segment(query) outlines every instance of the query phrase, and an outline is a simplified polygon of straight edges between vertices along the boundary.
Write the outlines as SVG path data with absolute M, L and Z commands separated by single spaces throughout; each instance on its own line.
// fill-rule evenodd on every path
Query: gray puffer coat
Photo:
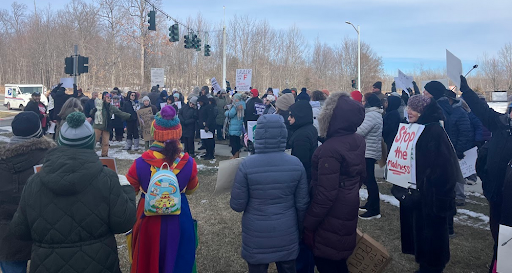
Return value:
M 309 196 L 305 170 L 299 159 L 284 152 L 286 146 L 287 132 L 283 118 L 279 115 L 264 115 L 258 119 L 255 134 L 255 154 L 245 158 L 239 167 L 232 190 L 230 204 L 232 209 L 238 212 L 244 212 L 242 219 L 242 256 L 249 264 L 262 264 L 296 259 L 299 252 L 299 237 L 305 213 L 309 203 Z
M 365 108 L 365 117 L 363 123 L 357 128 L 357 133 L 361 135 L 365 138 L 366 144 L 365 158 L 370 158 L 378 160 L 382 157 L 382 145 L 381 147 L 382 140 L 383 118 L 382 116 L 383 110 L 377 107 L 372 107 L 368 108 Z

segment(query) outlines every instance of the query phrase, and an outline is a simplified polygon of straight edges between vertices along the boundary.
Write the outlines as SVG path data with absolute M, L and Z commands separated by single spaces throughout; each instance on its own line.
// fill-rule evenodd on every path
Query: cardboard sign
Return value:
M 475 147 L 465 152 L 464 153 L 465 157 L 461 160 L 459 162 L 460 167 L 463 177 L 466 178 L 476 173 L 476 169 L 475 167 L 478 154 L 478 149 L 479 148 Z
M 509 272 L 512 268 L 512 259 L 510 259 L 512 256 L 512 227 L 506 226 L 501 224 L 499 227 L 498 249 L 497 260 L 497 272 L 502 273 Z
M 449 79 L 452 80 L 457 87 L 460 87 L 460 77 L 463 73 L 462 68 L 462 61 L 449 51 L 447 49 L 446 51 L 447 72 L 447 74 Z
M 221 88 L 217 81 L 215 77 L 211 79 L 212 87 L 214 88 L 214 92 L 217 93 L 221 91 Z
M 240 164 L 244 160 L 241 158 L 237 158 L 235 159 L 220 161 L 218 170 L 216 186 L 215 189 L 214 194 L 221 194 L 231 192 L 231 189 L 234 183 L 234 180 Z
M 248 121 L 247 123 L 248 131 L 247 129 L 248 140 L 251 140 L 249 141 L 254 142 L 254 132 L 256 128 L 257 122 L 258 121 Z
M 405 75 L 402 71 L 398 70 L 398 77 L 395 77 L 395 83 L 397 88 L 405 90 L 408 88 L 414 89 L 413 88 L 413 78 L 414 77 Z
M 159 85 L 160 87 L 164 87 L 165 83 L 165 81 L 164 68 L 151 68 L 151 86 L 154 86 Z
M 75 79 L 71 77 L 69 78 L 60 78 L 60 83 L 62 83 L 62 85 L 61 86 L 65 88 L 73 88 L 74 80 Z
M 154 117 L 151 106 L 148 108 L 141 109 L 137 111 L 138 118 L 140 122 L 141 128 L 143 132 L 143 135 L 144 141 L 148 141 L 153 140 L 153 138 L 151 134 L 151 124 L 154 119 Z
M 252 69 L 236 69 L 236 90 L 239 91 L 250 91 L 251 84 L 252 78 Z
M 200 132 L 200 138 L 203 139 L 210 139 L 214 138 L 213 132 L 209 131 L 210 132 L 207 132 L 203 129 L 201 129 Z
M 414 124 L 407 124 L 401 123 L 399 127 L 398 132 L 395 138 L 387 159 L 387 172 L 386 181 L 405 188 L 416 188 L 415 157 L 416 157 L 415 150 L 416 143 L 425 127 L 424 125 Z
M 347 265 L 350 273 L 379 273 L 384 272 L 384 270 L 391 260 L 390 256 L 386 249 L 379 243 L 369 236 L 368 234 L 364 234 L 357 229 L 357 244 L 352 255 L 347 259 Z
M 104 166 L 116 172 L 117 174 L 117 167 L 116 163 L 115 158 L 105 157 L 101 157 L 99 158 L 103 165 Z M 38 173 L 41 169 L 43 166 L 41 163 L 40 165 L 36 165 L 32 168 L 34 168 L 34 173 Z

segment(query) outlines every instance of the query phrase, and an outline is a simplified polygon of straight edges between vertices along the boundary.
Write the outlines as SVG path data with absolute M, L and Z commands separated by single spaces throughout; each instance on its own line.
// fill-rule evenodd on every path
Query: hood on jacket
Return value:
M 436 101 L 432 99 L 430 104 L 428 104 L 425 108 L 424 112 L 420 116 L 417 121 L 418 124 L 423 124 L 423 125 L 435 122 L 439 122 L 441 120 L 445 120 L 443 112 L 441 108 Z
M 287 137 L 288 133 L 285 125 L 283 117 L 280 115 L 264 115 L 258 118 L 257 123 L 256 129 L 254 133 L 254 145 L 256 154 L 268 153 L 277 152 L 284 152 L 286 148 Z
M 396 110 L 401 106 L 401 103 L 402 101 L 400 97 L 395 96 L 391 95 L 393 96 L 388 96 L 388 106 L 386 110 L 388 112 Z
M 46 155 L 40 174 L 40 178 L 44 186 L 57 195 L 74 195 L 79 193 L 86 189 L 94 178 L 102 171 L 103 166 L 94 150 L 84 149 L 78 149 L 62 146 L 60 146 L 49 151 Z
M 308 101 L 299 101 L 289 107 L 290 115 L 295 118 L 294 124 L 290 126 L 295 129 L 309 124 L 313 124 L 313 113 L 312 108 Z
M 347 93 L 340 92 L 338 93 L 334 93 L 328 97 L 318 117 L 319 125 L 319 136 L 328 138 L 336 136 L 341 136 L 355 133 L 364 120 L 365 116 L 365 112 L 363 107 L 360 103 L 353 100 Z
M 166 100 L 168 96 L 168 94 L 166 90 L 162 90 L 164 91 L 161 91 L 160 96 L 161 99 Z
M 322 103 L 319 101 L 311 101 L 309 102 L 312 108 L 315 108 L 320 109 L 322 107 Z M 324 102 L 326 101 L 321 101 Z
M 43 149 L 47 150 L 53 148 L 57 146 L 55 142 L 44 137 L 39 138 L 34 138 L 21 143 L 10 146 L 11 145 L 5 145 L 0 147 L 0 160 L 4 160 L 8 158 L 11 158 L 18 155 L 27 154 L 34 150 Z M 29 162 L 26 164 L 32 164 L 31 167 L 38 164 L 33 164 Z

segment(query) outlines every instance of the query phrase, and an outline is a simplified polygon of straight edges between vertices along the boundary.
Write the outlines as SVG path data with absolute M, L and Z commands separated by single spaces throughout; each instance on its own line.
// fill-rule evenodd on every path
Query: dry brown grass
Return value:
M 0 118 L 3 118 L 10 117 L 14 116 L 18 114 L 17 112 L 8 112 L 0 111 Z

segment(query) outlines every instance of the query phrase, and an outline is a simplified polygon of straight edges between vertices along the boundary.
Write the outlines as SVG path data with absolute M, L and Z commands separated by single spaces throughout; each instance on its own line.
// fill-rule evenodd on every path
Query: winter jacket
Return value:
M 197 109 L 195 108 L 190 107 L 188 104 L 184 104 L 178 113 L 179 113 L 179 117 L 180 123 L 182 127 L 182 136 L 188 138 L 194 138 L 195 134 L 195 126 L 198 118 L 197 115 Z
M 220 126 L 221 126 L 224 124 L 225 118 L 224 112 L 227 110 L 225 110 L 227 103 L 227 99 L 226 97 L 222 98 L 216 97 L 216 106 L 218 114 L 216 118 L 216 124 Z
M 94 115 L 91 115 L 91 110 L 95 108 L 95 100 L 93 99 L 91 99 L 87 101 L 84 107 L 84 110 L 83 110 L 86 117 L 91 118 L 94 120 Z
M 60 121 L 60 117 L 57 115 L 61 112 L 62 107 L 67 100 L 72 97 L 77 97 L 78 93 L 76 87 L 77 86 L 75 86 L 73 95 L 69 95 L 65 93 L 65 90 L 63 90 L 57 86 L 52 90 L 51 95 L 53 99 L 54 103 L 54 108 L 50 111 L 49 115 L 51 120 L 55 120 Z
M 379 160 L 382 156 L 382 147 L 381 143 L 383 126 L 383 120 L 382 116 L 383 110 L 374 106 L 369 108 L 365 108 L 365 118 L 361 126 L 357 129 L 357 133 L 361 135 L 365 138 L 366 144 L 366 148 L 365 157 L 374 159 Z
M 284 153 L 287 136 L 287 132 L 281 116 L 276 115 L 265 115 L 258 119 L 255 135 L 255 154 L 245 158 L 240 165 L 237 172 L 231 194 L 230 207 L 237 212 L 243 212 L 242 223 L 242 257 L 250 264 L 262 264 L 279 261 L 287 261 L 296 259 L 299 252 L 299 235 L 305 212 L 309 203 L 309 196 L 305 170 L 299 159 Z
M 502 192 L 507 168 L 507 164 L 512 158 L 512 125 L 508 115 L 499 113 L 490 108 L 484 101 L 480 100 L 477 94 L 470 89 L 464 90 L 462 96 L 473 112 L 487 129 L 492 132 L 492 137 L 488 142 L 488 150 L 487 161 L 484 168 L 485 175 L 481 175 L 483 191 L 486 198 L 491 201 L 498 202 L 504 199 Z
M 512 226 L 512 210 L 509 208 L 512 208 L 512 198 L 509 197 L 512 196 L 512 161 L 507 165 L 506 172 L 506 176 L 503 188 L 503 196 L 505 196 L 508 198 L 503 198 L 502 211 L 501 209 L 502 215 L 501 214 L 500 224 L 501 224 L 509 226 Z
M 32 99 L 30 99 L 30 100 L 27 104 L 24 110 L 25 111 L 31 111 L 37 114 L 38 115 L 40 120 L 41 120 L 45 117 L 44 116 L 41 112 L 39 108 L 39 103 Z M 46 110 L 46 106 L 44 106 L 45 108 Z
M 382 136 L 387 146 L 388 151 L 390 150 L 394 139 L 398 131 L 399 126 L 402 119 L 401 118 L 398 111 L 401 105 L 402 100 L 398 97 L 394 96 L 388 96 L 388 107 L 385 114 L 383 118 L 383 123 Z
M 487 129 L 486 135 L 488 131 L 489 133 L 485 138 L 484 135 L 484 129 L 486 130 L 481 121 L 477 118 L 475 114 L 471 112 L 468 112 L 468 117 L 470 121 L 472 131 L 474 132 L 474 140 L 475 142 L 479 142 L 488 141 L 490 138 L 490 133 Z
M 216 120 L 218 114 L 216 110 L 214 105 L 210 104 L 206 104 L 208 105 L 203 106 L 205 112 L 207 117 L 205 121 L 205 127 L 207 127 L 209 131 L 215 132 L 215 129 L 217 125 Z
M 287 143 L 293 134 L 293 130 L 290 126 L 288 119 L 289 115 L 289 111 L 287 110 L 281 110 L 279 108 L 277 114 L 281 115 L 283 117 L 285 126 L 286 126 L 288 132 L 288 136 Z
M 376 94 L 377 96 L 381 101 L 381 105 L 384 106 L 386 105 L 388 96 L 386 96 L 386 95 L 381 92 L 383 91 L 378 91 L 380 92 L 374 92 L 375 96 Z
M 128 232 L 136 221 L 135 196 L 132 186 L 121 186 L 117 174 L 103 165 L 93 150 L 77 149 L 62 146 L 50 150 L 47 154 L 40 172 L 32 176 L 28 181 L 23 192 L 19 207 L 10 225 L 10 229 L 18 238 L 33 241 L 31 257 L 30 272 L 120 272 L 117 246 L 114 234 Z
M 318 132 L 313 123 L 313 114 L 312 109 L 308 101 L 298 101 L 290 107 L 290 114 L 295 118 L 295 122 L 291 126 L 293 130 L 293 135 L 288 139 L 287 148 L 291 149 L 291 154 L 299 159 L 303 165 L 306 171 L 308 182 L 308 186 L 311 179 L 311 160 L 314 153 L 318 146 Z
M 396 91 L 391 93 L 390 94 L 387 98 L 388 102 L 388 105 L 386 109 L 386 114 L 389 110 L 390 112 L 389 105 L 390 104 L 389 99 L 391 97 L 395 97 L 400 99 L 399 103 L 400 103 L 397 109 L 398 112 L 400 116 L 400 121 L 404 120 L 405 116 L 404 117 L 406 106 L 406 104 L 398 93 Z
M 159 102 L 160 94 L 161 93 L 157 91 L 159 90 L 153 91 L 153 90 L 148 94 L 147 95 L 150 99 L 151 105 L 153 105 L 159 109 L 160 109 Z
M 153 115 L 157 115 L 156 114 L 158 111 L 158 109 L 156 108 L 157 107 L 151 104 L 149 106 L 145 106 L 142 104 L 140 108 L 140 109 L 151 108 L 152 110 Z
M 161 106 L 160 108 L 161 103 L 167 103 L 167 99 L 168 95 L 166 90 L 164 90 L 160 92 L 158 99 L 158 103 L 157 107 L 160 111 L 161 110 Z M 150 99 L 151 101 L 151 96 Z
M 310 101 L 311 107 L 312 105 L 313 117 L 313 124 L 317 130 L 319 130 L 318 119 L 317 119 L 321 111 L 322 107 L 322 104 L 326 101 Z
M 236 108 L 240 105 L 242 105 L 243 109 L 245 110 L 246 105 L 244 101 L 240 101 L 236 103 L 234 103 L 234 105 L 229 110 L 225 112 L 225 116 L 229 118 L 230 119 L 229 128 L 229 135 L 232 136 L 240 136 L 242 135 L 243 127 L 243 118 L 239 118 L 237 114 Z
M 123 107 L 121 108 L 123 112 L 130 114 L 130 117 L 126 120 L 129 121 L 137 121 L 138 119 L 136 110 L 134 109 L 132 104 L 130 100 L 127 100 L 123 105 Z M 136 109 L 140 107 L 137 100 L 136 102 L 135 100 Z
M 452 105 L 449 104 L 448 98 L 444 97 L 436 101 L 442 109 L 446 121 L 444 126 L 459 158 L 461 158 L 463 153 L 468 150 L 474 147 L 474 134 L 472 130 L 469 118 L 467 113 L 459 102 Z
M 319 117 L 320 135 L 327 139 L 315 152 L 312 159 L 312 199 L 304 220 L 304 228 L 308 231 L 314 233 L 314 244 L 313 251 L 314 255 L 325 259 L 336 260 L 347 259 L 352 253 L 356 246 L 356 236 L 359 202 L 359 189 L 366 177 L 365 162 L 365 141 L 363 137 L 355 132 L 365 118 L 363 106 L 350 98 L 348 94 L 339 92 L 329 96 L 324 105 L 324 109 Z
M 246 106 L 244 116 L 244 123 L 247 127 L 247 121 L 257 121 L 259 117 L 257 114 L 255 105 L 258 104 L 263 104 L 263 102 L 260 98 L 256 97 L 255 97 L 248 99 Z
M 131 115 L 120 110 L 116 107 L 110 104 L 105 104 L 107 103 L 103 102 L 102 113 L 103 119 L 103 123 L 99 124 L 93 123 L 93 127 L 94 129 L 98 129 L 104 131 L 108 130 L 108 128 L 112 128 L 113 127 L 109 127 L 109 123 L 113 122 L 112 121 L 112 114 L 113 114 L 120 117 L 124 120 L 126 120 L 131 117 Z M 91 110 L 91 116 L 95 117 L 94 116 L 97 110 L 96 108 L 95 108 Z
M 0 175 L 2 178 L 0 181 L 0 261 L 25 261 L 30 259 L 31 247 L 31 242 L 17 240 L 9 230 L 9 225 L 18 207 L 24 187 L 30 176 L 34 174 L 33 166 L 41 164 L 48 150 L 56 146 L 53 141 L 43 138 L 36 138 L 28 141 L 10 146 L 6 145 L 0 148 Z

